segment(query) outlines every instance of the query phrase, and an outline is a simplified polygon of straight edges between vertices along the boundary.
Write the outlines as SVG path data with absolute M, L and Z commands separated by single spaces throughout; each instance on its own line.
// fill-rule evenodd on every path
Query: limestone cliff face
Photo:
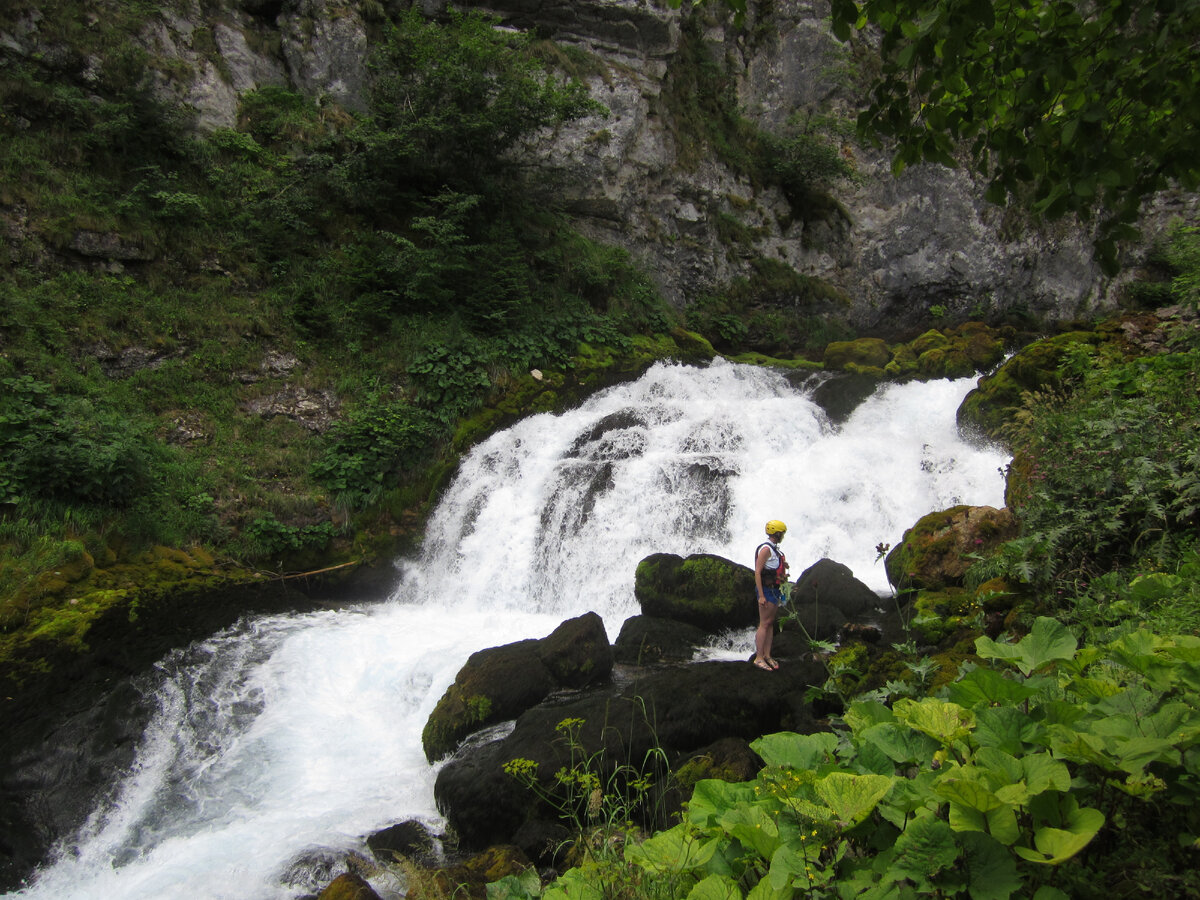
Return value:
M 586 81 L 609 114 L 574 122 L 523 150 L 558 186 L 582 232 L 623 247 L 649 270 L 675 305 L 686 305 L 749 272 L 753 261 L 771 260 L 835 286 L 849 300 L 809 312 L 836 316 L 860 327 L 921 325 L 933 308 L 952 317 L 1022 308 L 1056 318 L 1114 306 L 1116 286 L 1093 263 L 1088 235 L 1071 226 L 1037 229 L 985 202 L 979 189 L 964 172 L 922 165 L 893 178 L 885 155 L 845 142 L 841 151 L 857 168 L 858 178 L 838 184 L 821 208 L 795 210 L 778 190 L 755 185 L 723 163 L 710 148 L 689 137 L 665 88 L 679 65 L 687 27 L 723 69 L 745 115 L 776 129 L 796 110 L 840 110 L 852 117 L 858 104 L 846 80 L 847 59 L 824 25 L 825 0 L 775 0 L 753 4 L 747 27 L 736 31 L 713 5 L 672 11 L 663 0 L 470 0 L 457 4 L 488 10 L 505 24 L 583 51 L 592 62 Z M 158 91 L 195 109 L 200 129 L 233 126 L 239 93 L 265 85 L 285 85 L 351 110 L 364 109 L 371 20 L 409 4 L 336 0 L 184 0 L 140 35 L 146 50 L 173 64 L 159 66 Z M 34 19 L 0 39 L 21 52 L 42 52 Z M 429 16 L 444 11 L 445 0 L 416 0 Z M 775 296 L 769 302 L 786 305 L 800 299 Z M 731 221 L 741 238 L 729 241 Z

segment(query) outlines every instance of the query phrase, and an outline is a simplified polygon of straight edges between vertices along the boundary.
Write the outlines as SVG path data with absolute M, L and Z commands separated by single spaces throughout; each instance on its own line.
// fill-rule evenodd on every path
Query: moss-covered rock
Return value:
M 935 590 L 919 590 L 913 605 L 914 615 L 911 624 L 927 642 L 936 645 L 961 628 L 968 626 L 981 610 L 975 599 L 974 593 L 962 587 L 948 587 Z
M 645 615 L 678 620 L 712 633 L 728 628 L 747 627 L 757 623 L 754 576 L 751 569 L 718 556 L 703 554 L 692 555 L 685 558 L 672 554 L 659 553 L 646 557 L 638 565 L 635 576 L 635 595 Z
M 379 896 L 365 879 L 355 873 L 344 873 L 333 880 L 318 896 L 318 900 L 380 900 Z
M 963 576 L 977 555 L 984 554 L 1017 535 L 1017 522 L 1008 508 L 976 507 L 962 505 L 926 515 L 904 533 L 902 541 L 886 557 L 885 564 L 889 582 L 899 590 L 940 590 L 947 587 L 961 587 Z
M 696 752 L 674 770 L 674 777 L 687 794 L 700 780 L 715 779 L 735 783 L 751 780 L 764 765 L 762 758 L 751 748 L 748 742 L 740 738 L 725 738 Z
M 1023 393 L 1057 388 L 1062 384 L 1058 368 L 1068 348 L 1079 343 L 1096 344 L 1102 339 L 1098 333 L 1089 331 L 1075 331 L 1038 341 L 1022 349 L 991 375 L 981 379 L 979 386 L 968 394 L 959 407 L 957 419 L 960 426 L 995 440 L 1002 439 L 1002 429 L 1020 408 Z
M 883 368 L 891 360 L 891 354 L 886 343 L 880 338 L 861 338 L 851 341 L 838 341 L 828 344 L 822 357 L 825 368 L 833 370 L 842 370 L 862 372 L 877 371 L 882 376 Z
M 473 653 L 438 702 L 423 728 L 422 743 L 427 758 L 431 763 L 452 752 L 466 736 L 486 726 L 513 719 L 546 698 L 553 690 L 565 687 L 577 688 L 606 681 L 612 672 L 613 656 L 602 621 L 594 612 L 563 622 L 551 635 L 539 640 L 529 639 Z

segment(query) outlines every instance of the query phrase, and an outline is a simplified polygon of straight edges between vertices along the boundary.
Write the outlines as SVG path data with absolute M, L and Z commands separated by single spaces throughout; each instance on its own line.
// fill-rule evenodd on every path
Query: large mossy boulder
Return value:
M 899 590 L 940 590 L 950 587 L 962 587 L 964 574 L 979 554 L 985 555 L 1002 543 L 1017 536 L 1018 524 L 1009 510 L 961 505 L 926 515 L 904 533 L 901 543 L 887 555 L 885 565 L 889 582 Z
M 560 688 L 578 688 L 607 681 L 611 674 L 613 656 L 601 618 L 594 612 L 564 622 L 547 638 L 521 641 L 472 654 L 436 706 L 423 729 L 422 742 L 426 757 L 431 763 L 453 751 L 464 738 L 483 727 L 513 719 Z
M 833 341 L 826 346 L 823 356 L 823 363 L 826 369 L 875 374 L 882 375 L 884 368 L 891 359 L 891 353 L 886 343 L 880 338 L 860 338 L 852 341 Z
M 1081 343 L 1096 345 L 1104 339 L 1098 332 L 1076 331 L 1041 340 L 1027 346 L 1013 356 L 994 373 L 981 379 L 978 386 L 965 397 L 957 413 L 958 426 L 993 440 L 1001 440 L 1004 427 L 1021 407 L 1023 393 L 1056 389 L 1061 386 L 1059 366 L 1069 349 Z
M 674 554 L 658 553 L 644 558 L 638 565 L 635 576 L 635 595 L 645 615 L 685 622 L 712 634 L 727 629 L 749 627 L 758 623 L 754 576 L 750 568 L 715 555 L 697 554 L 684 558 Z

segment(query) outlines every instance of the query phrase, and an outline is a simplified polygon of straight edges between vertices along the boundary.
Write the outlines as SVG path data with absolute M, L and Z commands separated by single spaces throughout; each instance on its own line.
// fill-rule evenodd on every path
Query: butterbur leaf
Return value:
M 733 783 L 715 779 L 706 779 L 696 783 L 688 808 L 688 821 L 703 830 L 712 827 L 718 818 L 724 811 L 741 803 L 752 803 L 755 797 L 752 783 Z
M 542 893 L 542 900 L 604 900 L 604 894 L 599 884 L 593 879 L 585 875 L 581 869 L 571 869 L 561 876 Z
M 836 735 L 827 732 L 808 735 L 804 735 L 788 732 L 783 732 L 765 736 L 751 743 L 751 747 L 764 761 L 768 766 L 779 766 L 802 770 L 816 768 L 819 764 L 830 761 L 838 743 Z
M 906 698 L 895 702 L 893 711 L 898 720 L 939 741 L 942 745 L 947 746 L 966 737 L 974 727 L 975 719 L 972 712 L 956 704 L 933 698 L 925 698 L 920 701 L 914 701 Z
M 1046 617 L 1037 617 L 1031 632 L 1015 644 L 1001 644 L 983 635 L 976 639 L 976 653 L 983 658 L 1010 660 L 1027 676 L 1053 661 L 1072 659 L 1078 646 L 1076 638 L 1059 621 Z
M 976 728 L 973 734 L 973 739 L 981 748 L 992 747 L 1014 756 L 1021 754 L 1027 745 L 1036 743 L 1038 737 L 1043 730 L 1042 725 L 1014 706 L 983 707 L 976 711 Z
M 993 669 L 980 667 L 973 670 L 958 681 L 948 686 L 948 696 L 951 701 L 970 709 L 980 703 L 1015 705 L 1036 694 L 1036 690 L 1026 685 L 1012 679 Z
M 1089 808 L 1077 809 L 1071 816 L 1067 829 L 1049 827 L 1037 828 L 1034 833 L 1034 844 L 1036 849 L 1018 846 L 1013 848 L 1016 853 L 1026 860 L 1049 865 L 1058 865 L 1074 856 L 1088 844 L 1104 824 L 1106 817 L 1098 810 Z
M 827 804 L 844 827 L 850 827 L 864 820 L 887 794 L 895 779 L 891 777 L 871 774 L 855 775 L 843 772 L 832 772 L 815 784 L 817 795 Z
M 1067 766 L 1059 760 L 1055 760 L 1047 754 L 1042 753 L 1023 757 L 1020 761 L 1028 793 L 1032 796 L 1047 790 L 1052 790 L 1066 793 L 1070 788 L 1071 777 Z
M 741 900 L 742 894 L 737 884 L 726 876 L 713 874 L 707 876 L 695 885 L 687 896 L 687 900 Z
M 857 734 L 872 726 L 886 722 L 894 722 L 894 717 L 891 710 L 883 704 L 876 701 L 860 701 L 851 703 L 842 717 L 843 721 L 850 730 Z
M 648 870 L 663 873 L 683 873 L 705 865 L 715 852 L 717 841 L 702 839 L 688 832 L 684 826 L 680 825 L 655 835 L 640 844 L 631 844 L 626 847 L 626 859 Z
M 939 743 L 929 736 L 902 725 L 891 723 L 882 723 L 864 730 L 860 736 L 862 742 L 873 745 L 893 761 L 900 764 L 925 763 L 932 759 L 933 755 L 940 747 Z
M 783 891 L 791 885 L 794 879 L 802 875 L 808 862 L 802 854 L 792 847 L 787 845 L 779 847 L 770 858 L 770 868 L 766 879 L 774 891 Z
M 1018 873 L 1016 863 L 1008 849 L 988 835 L 976 832 L 966 832 L 958 835 L 958 840 L 963 849 L 963 866 L 967 873 L 968 891 L 972 900 L 1007 900 L 1023 888 L 1023 883 Z
M 1006 806 L 991 790 L 975 779 L 955 777 L 944 779 L 936 785 L 935 792 L 940 796 L 962 807 L 983 813 Z
M 720 826 L 743 845 L 754 850 L 761 857 L 769 859 L 781 843 L 778 827 L 773 819 L 761 805 L 740 805 L 729 810 L 719 818 Z
M 960 852 L 954 841 L 954 833 L 948 824 L 930 815 L 924 815 L 910 822 L 905 830 L 896 840 L 895 855 L 891 868 L 893 872 L 911 879 L 919 885 L 927 884 L 930 877 L 954 864 Z

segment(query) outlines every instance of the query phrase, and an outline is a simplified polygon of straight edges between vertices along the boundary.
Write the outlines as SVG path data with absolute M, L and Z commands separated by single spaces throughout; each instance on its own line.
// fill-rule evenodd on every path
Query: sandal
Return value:
M 753 664 L 757 667 L 765 671 L 773 671 L 773 670 L 766 660 L 757 657 L 753 660 Z
M 779 665 L 777 661 L 772 657 L 767 657 L 765 661 L 769 667 L 773 670 L 779 669 Z

